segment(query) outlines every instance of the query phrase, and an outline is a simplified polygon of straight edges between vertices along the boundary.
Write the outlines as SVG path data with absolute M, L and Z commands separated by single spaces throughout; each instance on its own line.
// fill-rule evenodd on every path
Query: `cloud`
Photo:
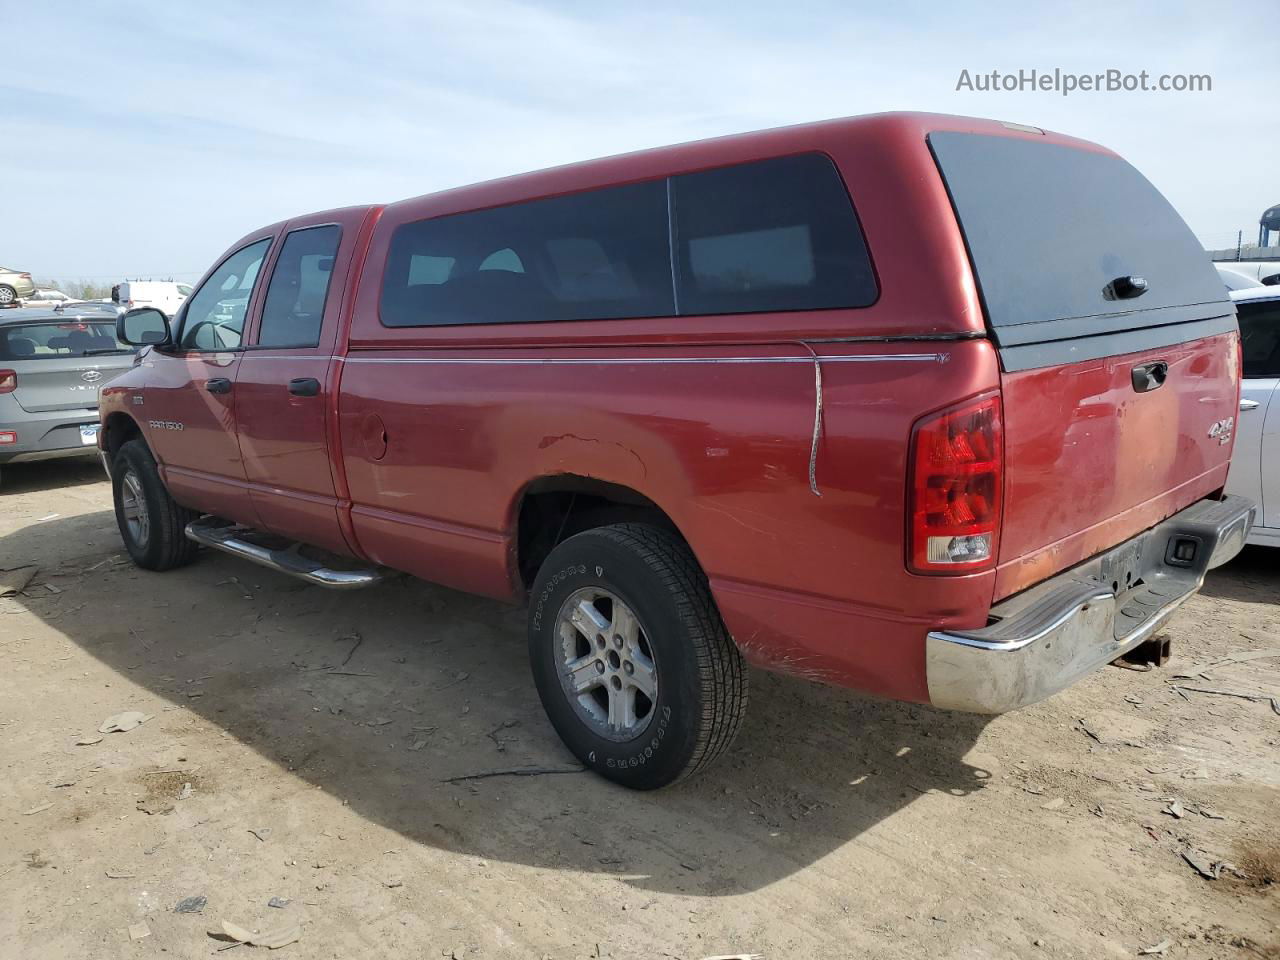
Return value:
M 0 83 L 11 134 L 0 153 L 0 182 L 8 183 L 4 257 L 41 275 L 99 277 L 199 274 L 231 241 L 259 225 L 318 208 L 394 199 L 563 162 L 743 130 L 886 109 L 920 109 L 1017 119 L 1100 141 L 1124 154 L 1162 188 L 1206 242 L 1221 242 L 1239 227 L 1253 232 L 1259 212 L 1280 198 L 1272 171 L 1280 134 L 1265 116 L 1273 63 L 1255 6 L 1083 4 L 1044 12 L 1021 3 L 984 6 L 981 13 L 904 1 L 873 15 L 846 4 L 557 4 L 498 2 L 230 3 L 175 10 L 172 4 L 139 0 L 121 5 L 41 4 L 25 11 L 24 33 L 41 41 L 10 48 Z M 1212 73 L 1215 90 L 1206 94 L 963 93 L 954 89 L 960 71 L 1030 68 Z

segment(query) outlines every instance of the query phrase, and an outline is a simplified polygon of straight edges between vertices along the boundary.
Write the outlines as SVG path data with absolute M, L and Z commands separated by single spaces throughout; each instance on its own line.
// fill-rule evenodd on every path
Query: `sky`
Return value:
M 1269 3 L 996 3 L 944 6 L 903 0 L 886 3 L 529 3 L 512 0 L 367 0 L 363 3 L 118 0 L 113 3 L 0 0 L 3 23 L 22 25 L 0 58 L 0 264 L 52 278 L 113 282 L 128 276 L 196 280 L 233 241 L 261 225 L 322 208 L 397 199 L 576 160 L 810 120 L 902 109 L 975 115 L 1036 125 L 1103 143 L 1123 155 L 1159 187 L 1209 248 L 1256 239 L 1258 216 L 1280 200 L 1280 122 L 1275 119 L 1277 60 Z M 961 76 L 1034 69 L 1042 71 L 1209 74 L 1209 92 L 986 92 L 956 89 Z

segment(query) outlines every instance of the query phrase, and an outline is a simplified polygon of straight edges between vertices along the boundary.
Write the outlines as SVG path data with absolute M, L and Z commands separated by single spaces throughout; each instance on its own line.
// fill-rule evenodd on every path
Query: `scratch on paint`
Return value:
M 807 661 L 817 660 L 815 656 L 796 656 L 780 652 L 771 644 L 757 642 L 761 631 L 757 629 L 747 639 L 739 641 L 737 637 L 732 638 L 745 658 L 767 669 L 817 683 L 834 683 L 835 672 L 807 665 Z
M 698 502 L 697 504 L 700 508 L 715 512 L 724 516 L 748 530 L 777 539 L 777 533 L 747 523 L 740 518 L 732 513 L 722 508 L 713 506 L 706 503 Z
M 640 467 L 642 477 L 647 477 L 647 468 L 641 457 L 633 449 L 618 441 L 605 441 L 598 438 L 585 437 L 571 433 L 552 436 L 545 436 L 539 444 L 538 449 L 546 449 L 561 441 L 568 440 L 575 440 L 586 443 L 606 444 L 618 447 L 636 460 Z

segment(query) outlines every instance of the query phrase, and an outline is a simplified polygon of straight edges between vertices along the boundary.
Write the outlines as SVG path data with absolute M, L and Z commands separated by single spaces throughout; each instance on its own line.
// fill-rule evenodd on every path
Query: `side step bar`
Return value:
M 202 518 L 188 524 L 184 530 L 187 538 L 205 546 L 231 554 L 311 583 L 333 589 L 355 589 L 376 584 L 383 579 L 382 572 L 372 569 L 335 569 L 301 555 L 296 544 L 285 549 L 275 549 L 253 542 L 247 538 L 253 531 L 208 518 Z

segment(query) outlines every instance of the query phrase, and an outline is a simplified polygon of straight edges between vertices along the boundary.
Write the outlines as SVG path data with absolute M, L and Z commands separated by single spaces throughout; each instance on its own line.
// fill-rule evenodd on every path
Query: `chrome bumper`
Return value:
M 991 625 L 970 631 L 932 631 L 926 637 L 926 670 L 931 703 L 940 708 L 990 714 L 1007 712 L 1046 698 L 1149 639 L 1202 584 L 1207 571 L 1230 560 L 1243 548 L 1254 521 L 1255 505 L 1245 498 L 1232 496 L 1220 501 L 1202 500 L 1123 544 L 991 608 Z

